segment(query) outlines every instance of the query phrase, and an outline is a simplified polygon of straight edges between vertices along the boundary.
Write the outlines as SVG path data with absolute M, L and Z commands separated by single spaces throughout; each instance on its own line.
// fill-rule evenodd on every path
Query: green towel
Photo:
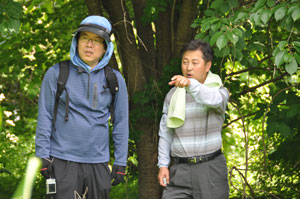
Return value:
M 177 128 L 183 125 L 184 124 L 185 116 L 186 95 L 186 91 L 185 88 L 183 88 L 177 87 L 171 99 L 170 104 L 168 111 L 167 123 L 167 127 L 172 128 Z
M 185 115 L 186 95 L 186 89 L 184 88 L 177 87 L 172 97 L 171 97 L 167 118 L 167 127 L 170 128 L 177 128 L 183 125 L 185 120 Z M 219 88 L 222 86 L 222 82 L 220 77 L 218 76 L 220 75 L 215 74 L 210 71 L 209 71 L 206 79 L 204 83 L 204 85 L 205 85 L 212 88 L 215 87 Z
M 206 79 L 204 83 L 204 85 L 205 85 L 209 87 L 216 87 L 220 88 L 222 85 L 222 81 L 220 77 L 218 76 L 220 75 L 215 74 L 210 71 L 209 71 Z

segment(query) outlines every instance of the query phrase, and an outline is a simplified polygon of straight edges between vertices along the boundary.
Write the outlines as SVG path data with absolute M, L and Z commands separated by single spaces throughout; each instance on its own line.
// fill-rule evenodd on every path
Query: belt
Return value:
M 222 152 L 220 148 L 218 151 L 208 154 L 195 157 L 172 157 L 172 159 L 173 159 L 175 163 L 181 163 L 196 164 L 209 161 L 213 159 L 222 154 Z

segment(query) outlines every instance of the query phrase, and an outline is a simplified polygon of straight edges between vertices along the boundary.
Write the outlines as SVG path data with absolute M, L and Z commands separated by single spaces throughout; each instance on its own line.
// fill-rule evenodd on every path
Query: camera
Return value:
M 55 194 L 56 192 L 56 183 L 55 179 L 50 179 L 52 178 L 46 180 L 46 193 L 49 194 Z

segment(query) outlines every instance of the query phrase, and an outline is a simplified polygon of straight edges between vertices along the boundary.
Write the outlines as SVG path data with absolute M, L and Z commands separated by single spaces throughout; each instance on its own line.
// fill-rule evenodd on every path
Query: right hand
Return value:
M 167 185 L 168 183 L 169 185 L 169 171 L 168 167 L 161 167 L 159 170 L 158 177 L 158 181 L 161 186 L 166 187 Z M 162 179 L 166 178 L 166 184 L 164 184 L 164 180 Z
M 51 175 L 52 171 L 52 160 L 51 160 L 47 158 L 42 158 L 42 167 L 40 171 L 43 176 L 45 179 L 49 179 Z

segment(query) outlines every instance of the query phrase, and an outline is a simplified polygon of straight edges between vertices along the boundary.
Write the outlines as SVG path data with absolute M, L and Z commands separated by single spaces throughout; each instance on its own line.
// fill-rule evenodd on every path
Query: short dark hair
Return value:
M 213 51 L 209 44 L 210 43 L 208 43 L 204 41 L 195 39 L 196 40 L 191 40 L 191 41 L 186 43 L 183 47 L 181 51 L 181 57 L 186 51 L 190 51 L 199 50 L 202 52 L 203 56 L 202 58 L 203 58 L 205 62 L 208 62 L 213 60 Z

